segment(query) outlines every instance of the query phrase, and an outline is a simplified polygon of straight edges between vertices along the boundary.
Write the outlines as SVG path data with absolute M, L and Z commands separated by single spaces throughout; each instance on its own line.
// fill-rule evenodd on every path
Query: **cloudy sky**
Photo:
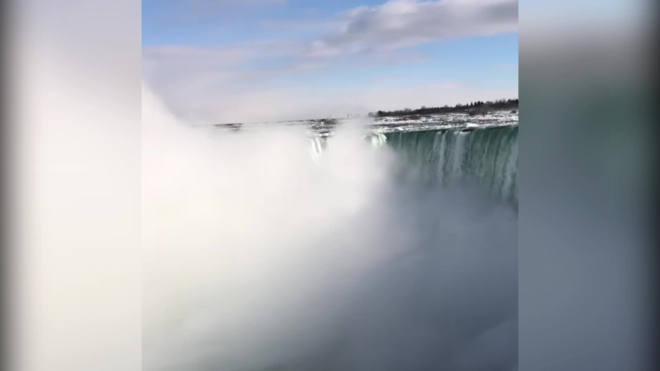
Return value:
M 143 0 L 143 63 L 145 80 L 177 115 L 205 122 L 237 122 L 332 117 L 343 117 L 349 114 L 364 114 L 371 111 L 443 105 L 518 96 L 518 0 L 446 0 L 430 1 L 408 0 L 345 0 L 323 1 L 299 0 Z

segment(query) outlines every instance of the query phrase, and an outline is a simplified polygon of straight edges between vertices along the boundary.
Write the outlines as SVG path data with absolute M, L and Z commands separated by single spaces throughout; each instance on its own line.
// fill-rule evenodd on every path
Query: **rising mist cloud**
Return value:
M 234 134 L 207 128 L 192 128 L 174 118 L 152 93 L 143 91 L 143 194 L 144 288 L 144 365 L 148 371 L 257 370 L 324 370 L 351 371 L 446 370 L 451 371 L 514 370 L 517 363 L 517 217 L 509 208 L 486 204 L 478 195 L 462 190 L 422 192 L 394 182 L 395 155 L 386 148 L 374 149 L 362 138 L 364 128 L 355 123 L 336 133 L 325 152 L 315 162 L 307 134 L 299 128 L 272 127 Z

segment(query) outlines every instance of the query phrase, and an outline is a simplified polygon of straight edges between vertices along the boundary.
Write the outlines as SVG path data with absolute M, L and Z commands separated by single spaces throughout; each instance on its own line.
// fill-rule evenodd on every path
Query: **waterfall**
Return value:
M 368 137 L 373 147 L 379 147 L 385 145 L 387 141 L 387 137 L 383 134 L 379 133 L 376 133 L 369 136 Z
M 324 150 L 327 146 L 327 138 L 318 136 L 311 138 L 311 156 L 316 162 Z
M 385 134 L 388 146 L 400 154 L 402 161 L 401 174 L 408 179 L 414 178 L 432 185 L 449 186 L 467 184 L 474 184 L 500 199 L 517 204 L 517 166 L 518 146 L 517 142 L 518 126 L 491 128 L 481 128 L 469 131 L 451 130 L 441 130 L 391 133 Z
M 457 186 L 469 184 L 476 185 L 497 198 L 517 205 L 517 169 L 518 147 L 517 141 L 518 126 L 480 128 L 468 131 L 450 130 L 405 131 L 389 133 L 372 133 L 364 137 L 375 148 L 386 146 L 396 151 L 401 159 L 400 176 L 409 181 L 418 181 L 433 186 Z M 328 138 L 315 137 L 311 139 L 312 155 L 315 160 L 319 157 L 328 144 Z

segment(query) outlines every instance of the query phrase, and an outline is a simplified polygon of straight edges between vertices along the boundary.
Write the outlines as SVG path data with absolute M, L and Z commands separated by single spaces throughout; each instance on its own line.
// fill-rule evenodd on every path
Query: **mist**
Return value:
M 356 122 L 338 130 L 319 159 L 310 155 L 310 140 L 303 128 L 274 126 L 248 132 L 232 133 L 210 128 L 195 128 L 171 115 L 155 94 L 143 85 L 142 219 L 143 249 L 143 364 L 148 371 L 355 370 L 516 370 L 517 362 L 517 216 L 511 208 L 492 202 L 473 189 L 421 189 L 396 177 L 397 155 L 386 147 L 374 148 L 363 140 L 364 128 Z

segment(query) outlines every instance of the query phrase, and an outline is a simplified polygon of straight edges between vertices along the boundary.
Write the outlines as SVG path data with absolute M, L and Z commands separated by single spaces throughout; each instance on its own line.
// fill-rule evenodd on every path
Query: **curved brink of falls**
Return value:
M 518 199 L 517 193 L 518 125 L 494 128 L 483 128 L 470 131 L 446 130 L 391 133 L 387 135 L 387 144 L 402 155 L 404 163 L 403 172 L 408 177 L 413 176 L 432 185 L 439 185 L 444 187 L 458 185 L 475 185 L 501 200 L 517 205 Z
M 481 128 L 469 131 L 453 130 L 436 130 L 397 132 L 382 134 L 370 134 L 366 138 L 374 147 L 387 146 L 397 152 L 402 162 L 399 171 L 402 178 L 409 181 L 418 181 L 433 187 L 439 186 L 443 187 L 475 185 L 497 199 L 509 203 L 517 207 L 518 200 L 517 177 L 518 145 L 518 125 L 512 126 L 489 128 Z M 316 159 L 327 146 L 327 138 L 312 138 L 312 154 Z

